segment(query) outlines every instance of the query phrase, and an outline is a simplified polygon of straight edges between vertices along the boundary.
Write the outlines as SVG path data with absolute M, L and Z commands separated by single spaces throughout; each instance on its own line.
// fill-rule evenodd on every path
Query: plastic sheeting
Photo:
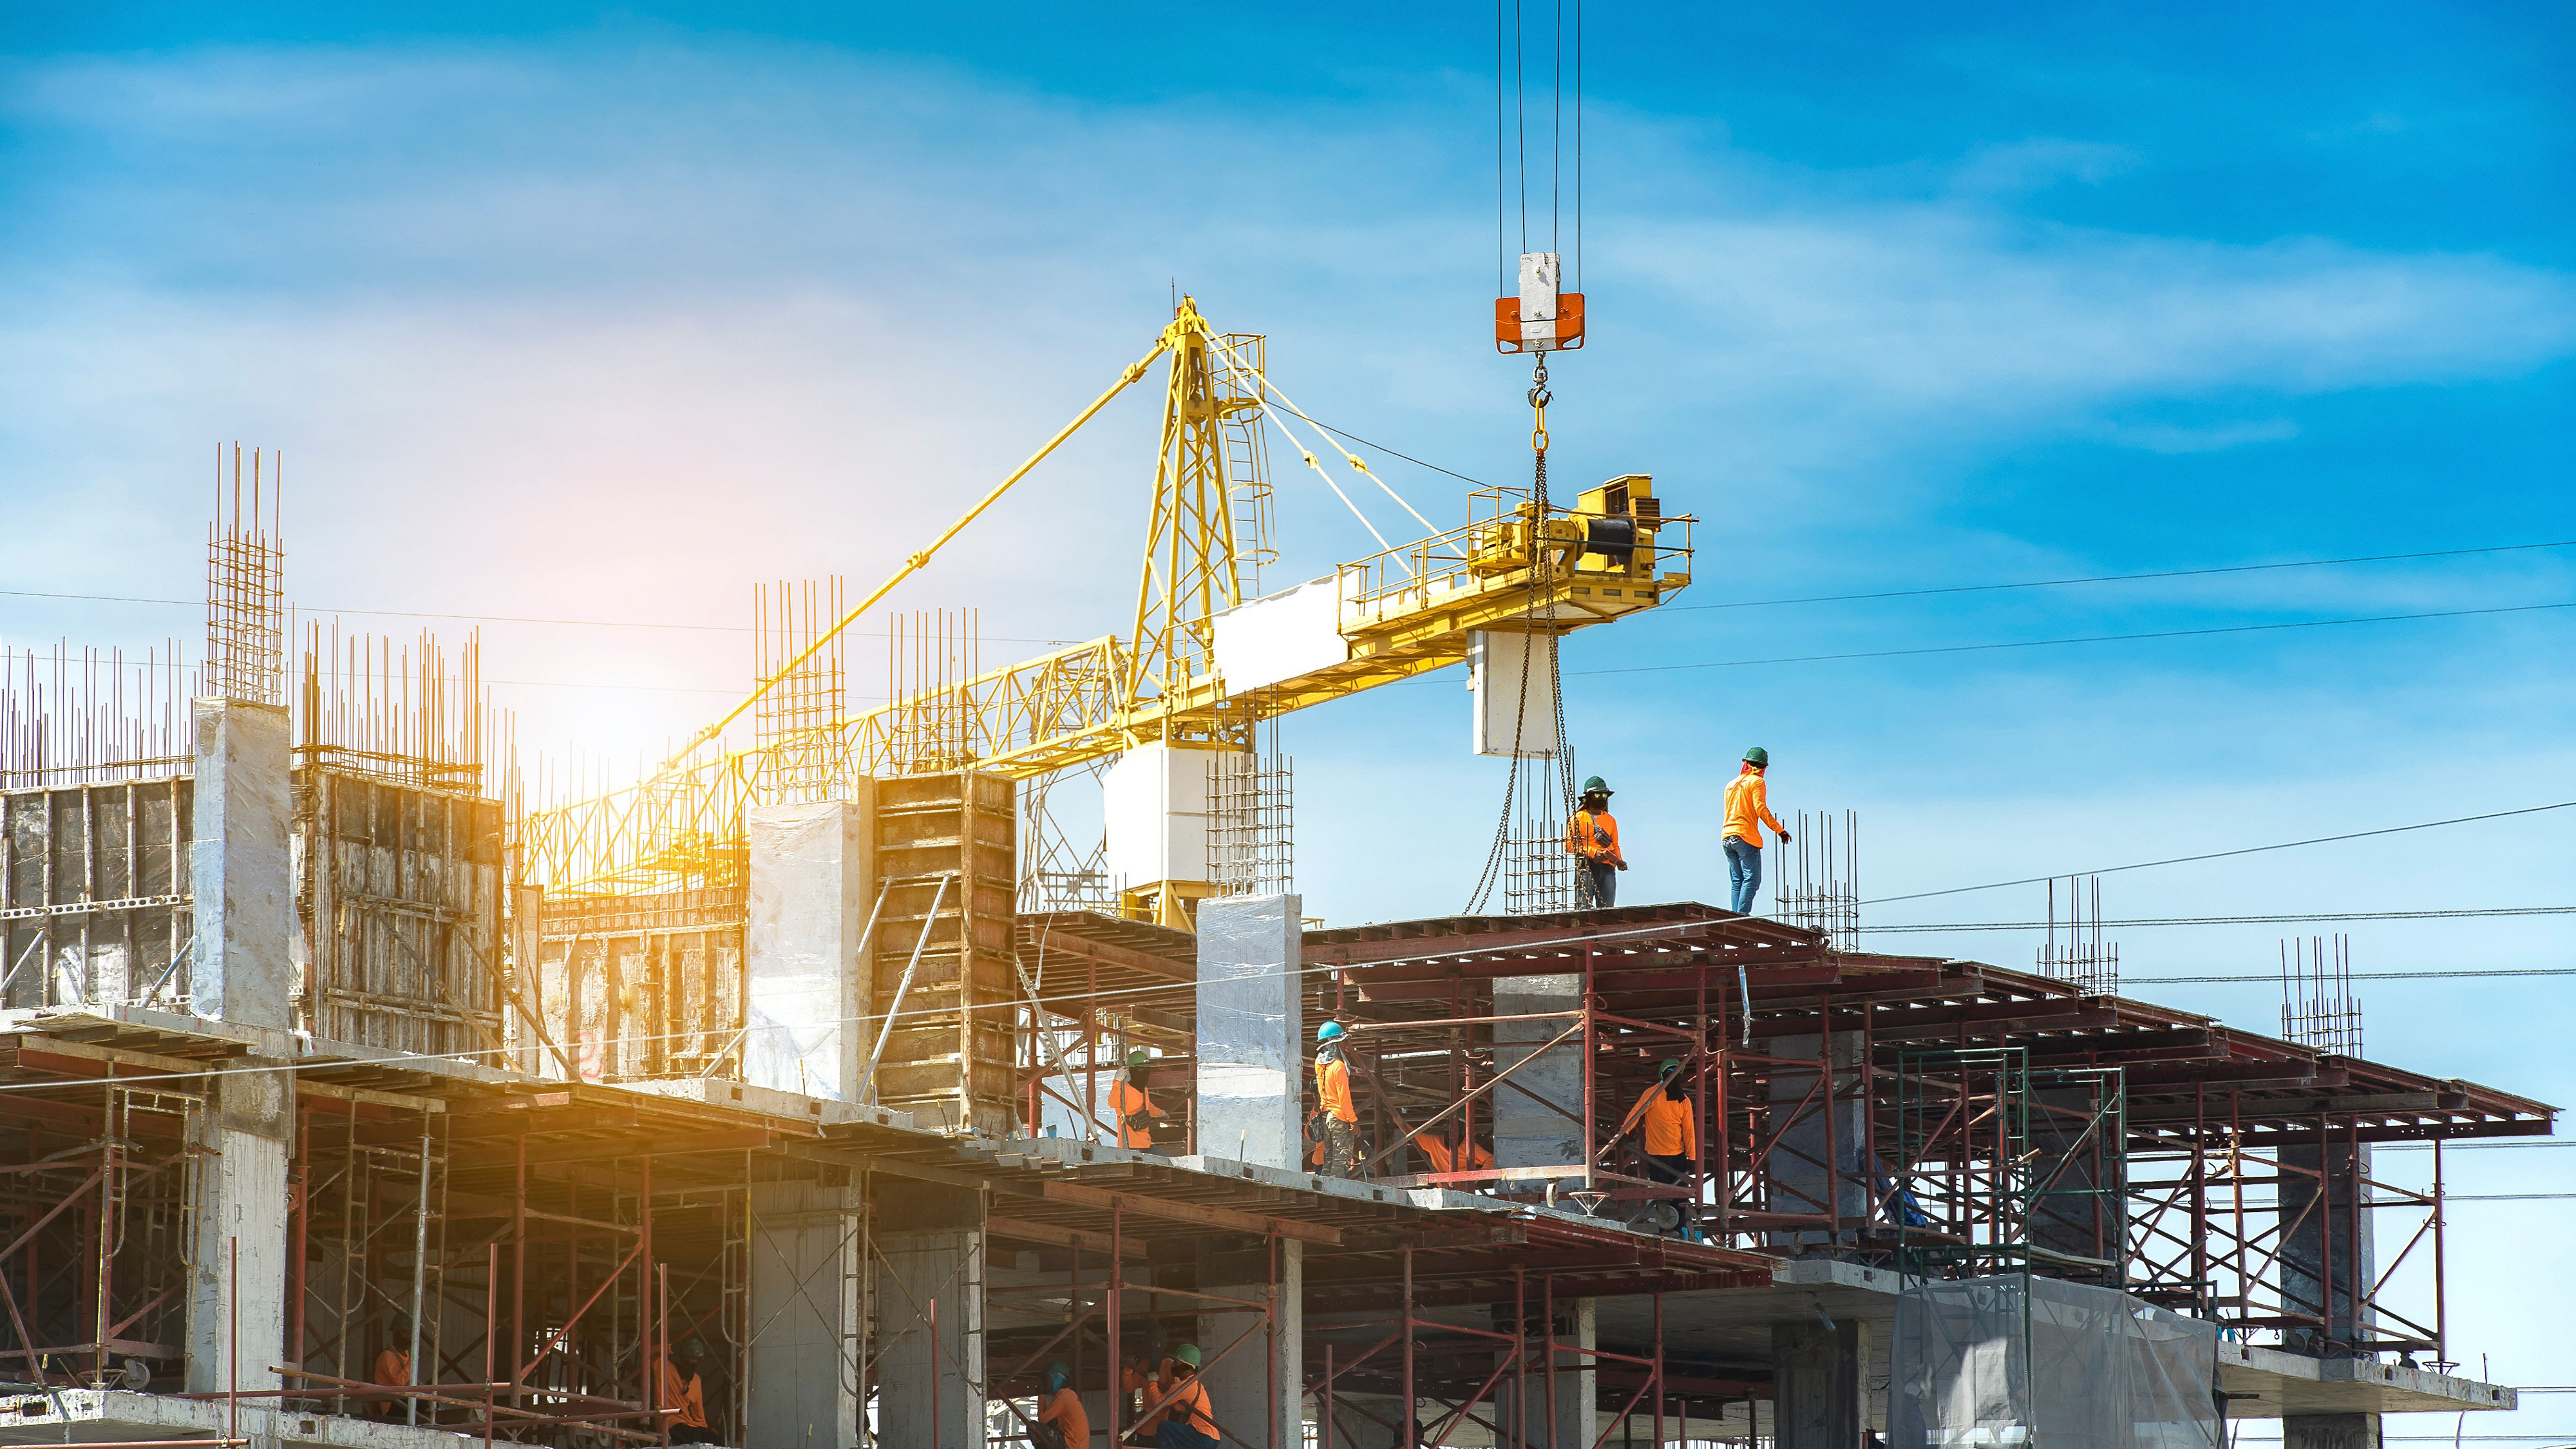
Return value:
M 1300 1165 L 1302 1092 L 1301 897 L 1291 894 L 1202 900 L 1198 910 L 1197 1065 L 1199 1141 L 1201 1153 L 1294 1170 Z
M 2220 1427 L 2214 1394 L 2215 1326 L 2150 1306 L 2117 1291 L 2041 1278 L 2008 1276 L 1926 1284 L 1901 1295 L 1891 1353 L 1887 1421 L 1891 1449 L 1934 1449 L 1938 1446 L 2031 1446 L 2035 1449 L 2215 1449 Z
M 754 1084 L 815 1097 L 848 1101 L 855 1093 L 865 1034 L 858 1021 L 871 1010 L 869 977 L 860 944 L 869 903 L 864 896 L 872 871 L 866 818 L 859 806 L 838 801 L 755 808 L 751 813 L 744 1077 Z

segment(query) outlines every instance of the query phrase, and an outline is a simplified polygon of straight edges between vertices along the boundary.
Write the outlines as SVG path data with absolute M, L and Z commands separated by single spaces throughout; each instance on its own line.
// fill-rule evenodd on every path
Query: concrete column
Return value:
M 1197 1081 L 1200 1154 L 1300 1171 L 1303 1052 L 1301 896 L 1288 894 L 1206 899 L 1197 917 Z
M 197 1015 L 255 1026 L 290 1026 L 291 956 L 296 931 L 291 857 L 290 739 L 287 710 L 280 706 L 212 698 L 196 699 L 191 859 L 195 944 L 188 975 Z
M 1494 1025 L 1496 1070 L 1508 1071 L 1536 1053 L 1539 1057 L 1489 1094 L 1497 1168 L 1568 1166 L 1567 1184 L 1583 1187 L 1582 1090 L 1583 1061 L 1579 1036 L 1541 1053 L 1541 1046 L 1576 1024 L 1574 1017 L 1529 1021 L 1501 1021 Z M 1501 1016 L 1577 1010 L 1581 1004 L 1581 978 L 1578 974 L 1496 977 L 1494 1011 Z M 1536 1191 L 1542 1182 L 1507 1183 L 1513 1190 Z
M 2283 1169 L 2278 1194 L 2283 1232 L 2280 1271 L 2286 1309 L 2295 1313 L 2321 1313 L 2328 1321 L 2322 1333 L 2308 1327 L 2285 1330 L 2283 1347 L 2297 1353 L 2321 1355 L 2332 1345 L 2354 1345 L 2376 1337 L 2374 1315 L 2357 1311 L 2356 1292 L 2366 1294 L 2376 1277 L 2373 1213 L 2367 1206 L 2355 1213 L 2355 1202 L 2366 1201 L 2366 1181 L 2372 1173 L 2372 1146 L 2335 1142 L 2324 1147 L 2296 1146 L 2279 1148 L 2278 1157 Z
M 862 1207 L 854 1190 L 836 1182 L 776 1181 L 751 1183 L 749 1265 L 750 1321 L 755 1331 L 746 1354 L 749 1417 L 745 1442 L 782 1449 L 845 1449 L 859 1441 L 860 1404 L 856 1371 L 863 1322 Z
M 1800 1073 L 1789 1067 L 1775 1067 L 1769 1085 L 1769 1129 L 1779 1140 L 1768 1159 L 1773 1212 L 1832 1213 L 1840 1219 L 1867 1219 L 1874 1195 L 1863 1151 L 1867 1104 L 1859 1100 L 1805 1102 L 1818 1080 L 1817 1072 Z M 1834 1091 L 1846 1092 L 1856 1085 L 1863 1046 L 1860 1032 L 1837 1032 L 1832 1043 Z M 1820 1057 L 1820 1038 L 1813 1034 L 1774 1037 L 1770 1056 L 1812 1062 Z M 1839 1236 L 1818 1230 L 1776 1231 L 1765 1236 L 1773 1248 L 1828 1244 L 1851 1235 L 1847 1228 Z M 1834 1201 L 1829 1205 L 1826 1164 L 1830 1159 L 1838 1170 Z
M 1498 1449 L 1546 1449 L 1550 1446 L 1590 1445 L 1598 1432 L 1597 1376 L 1595 1359 L 1572 1350 L 1597 1348 L 1595 1300 L 1583 1299 L 1556 1303 L 1555 1339 L 1562 1346 L 1553 1356 L 1555 1427 L 1550 1436 L 1548 1375 L 1535 1360 L 1527 1377 L 1525 1397 L 1517 1374 L 1507 1372 L 1495 1388 L 1493 1401 Z M 1510 1312 L 1506 1307 L 1497 1315 L 1497 1328 L 1509 1330 Z M 1534 1335 L 1541 1330 L 1534 1302 L 1530 1329 Z
M 986 1235 L 982 1229 L 983 1196 L 974 1191 L 880 1177 L 876 1191 L 875 1238 L 881 1261 L 874 1264 L 875 1338 L 879 1381 L 878 1442 L 892 1449 L 979 1449 L 984 1445 L 984 1312 Z M 935 1298 L 938 1318 L 935 1352 L 928 1315 Z
M 2283 1416 L 2283 1449 L 2382 1449 L 2382 1426 L 2377 1413 L 2340 1413 Z
M 1821 1317 L 1773 1324 L 1774 1436 L 1776 1449 L 1857 1449 L 1868 1442 L 1870 1431 L 1869 1367 L 1872 1349 L 1870 1325 L 1857 1319 L 1837 1320 L 1830 1330 Z
M 268 1052 L 234 1059 L 232 1072 L 208 1081 L 208 1102 L 190 1126 L 191 1145 L 202 1157 L 197 1173 L 188 1305 L 186 1381 L 191 1391 L 276 1388 L 284 1347 L 287 1179 L 293 1128 L 293 1079 L 285 1061 L 295 929 L 291 864 L 290 740 L 287 710 L 271 705 L 209 698 L 196 700 L 191 864 L 195 944 L 188 975 L 197 1015 L 276 1031 Z M 239 1376 L 231 1379 L 237 1321 Z
M 874 1010 L 871 976 L 859 956 L 871 905 L 874 876 L 872 781 L 852 782 L 862 799 L 757 807 L 749 811 L 749 892 L 746 955 L 749 1013 L 744 1055 L 747 1082 L 833 1100 L 856 1100 L 872 1039 L 862 1020 Z
M 1198 1343 L 1203 1355 L 1211 1359 L 1248 1332 L 1254 1336 L 1204 1375 L 1212 1410 L 1224 1426 L 1248 1444 L 1296 1445 L 1301 1442 L 1300 1389 L 1302 1382 L 1302 1242 L 1280 1241 L 1275 1289 L 1271 1281 L 1268 1243 L 1256 1239 L 1248 1249 L 1202 1253 L 1200 1280 L 1209 1294 L 1277 1304 L 1276 1337 L 1265 1340 L 1260 1315 L 1250 1311 L 1209 1313 L 1203 1317 Z M 1264 1413 L 1276 1421 L 1265 1429 Z

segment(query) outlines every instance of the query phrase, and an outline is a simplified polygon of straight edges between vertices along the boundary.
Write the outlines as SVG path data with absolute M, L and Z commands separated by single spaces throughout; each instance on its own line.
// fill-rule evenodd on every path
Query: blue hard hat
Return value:
M 1337 1021 L 1327 1021 L 1318 1028 L 1317 1035 L 1318 1042 L 1331 1041 L 1346 1036 L 1346 1030 L 1342 1024 Z

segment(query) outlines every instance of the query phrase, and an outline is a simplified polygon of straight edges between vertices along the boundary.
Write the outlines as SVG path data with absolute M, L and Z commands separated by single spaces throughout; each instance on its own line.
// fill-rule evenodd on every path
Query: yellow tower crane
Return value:
M 1522 669 L 1520 697 L 1528 699 L 1530 643 L 1655 607 L 1690 582 L 1690 516 L 1663 516 L 1647 475 L 1625 476 L 1580 493 L 1573 507 L 1542 506 L 1525 490 L 1486 487 L 1471 494 L 1468 523 L 1341 565 L 1332 576 L 1247 599 L 1248 561 L 1268 545 L 1256 518 L 1237 519 L 1237 504 L 1258 503 L 1257 451 L 1243 445 L 1264 412 L 1300 419 L 1364 476 L 1366 466 L 1279 394 L 1263 373 L 1261 337 L 1217 334 L 1187 297 L 1151 348 L 1091 405 L 893 575 L 640 783 L 526 817 L 518 838 L 525 878 L 554 892 L 618 895 L 658 890 L 740 853 L 749 808 L 791 798 L 780 760 L 825 758 L 834 780 L 974 770 L 1026 781 L 1139 750 L 1250 751 L 1259 721 L 1467 660 L 1480 646 Z M 1168 359 L 1162 428 L 1133 628 L 1124 639 L 1111 634 L 742 749 L 723 749 L 725 731 L 908 578 L 1160 359 Z M 1128 911 L 1186 927 L 1192 902 L 1218 891 L 1205 879 L 1127 882 Z M 1494 753 L 1527 753 L 1517 720 Z M 1305 463 L 1322 473 L 1313 449 L 1300 446 Z M 1544 731 L 1553 740 L 1553 698 Z

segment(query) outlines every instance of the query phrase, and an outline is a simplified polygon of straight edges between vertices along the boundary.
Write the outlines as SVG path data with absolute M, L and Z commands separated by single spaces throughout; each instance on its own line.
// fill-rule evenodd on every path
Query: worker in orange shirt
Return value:
M 660 1408 L 666 1421 L 669 1442 L 676 1444 L 698 1444 L 711 1442 L 704 1400 L 704 1386 L 701 1367 L 706 1345 L 694 1337 L 683 1344 L 676 1358 L 665 1353 L 660 1360 Z
M 1695 1175 L 1699 1159 L 1696 1113 L 1688 1092 L 1681 1058 L 1667 1058 L 1660 1064 L 1658 1080 L 1647 1088 L 1620 1126 L 1620 1132 L 1638 1131 L 1648 1179 L 1658 1183 L 1687 1186 Z M 1685 1212 L 1680 1219 L 1685 1226 L 1689 1220 Z
M 1148 1121 L 1166 1115 L 1145 1091 L 1143 1083 L 1152 1059 L 1148 1050 L 1136 1049 L 1129 1052 L 1125 1071 L 1111 1089 L 1110 1101 L 1117 1120 L 1120 1146 L 1166 1155 L 1153 1141 Z
M 1089 1449 L 1090 1429 L 1086 1412 L 1078 1394 L 1071 1387 L 1069 1366 L 1060 1360 L 1049 1366 L 1046 1376 L 1048 1396 L 1041 1408 L 1037 1423 L 1042 1449 Z M 1051 1444 L 1046 1439 L 1050 1433 L 1054 1437 Z
M 1220 1449 L 1222 1430 L 1213 1416 L 1208 1393 L 1198 1376 L 1203 1357 L 1197 1345 L 1185 1343 L 1176 1346 L 1169 1361 L 1171 1377 L 1153 1412 L 1130 1436 L 1130 1443 L 1155 1445 L 1157 1449 Z
M 1342 1059 L 1347 1030 L 1339 1021 L 1327 1021 L 1317 1030 L 1318 1048 L 1314 1067 L 1320 1113 L 1324 1116 L 1324 1170 L 1331 1175 L 1354 1179 L 1360 1173 L 1360 1160 L 1356 1113 L 1351 1091 L 1348 1064 Z
M 1608 907 L 1615 904 L 1617 872 L 1629 868 L 1620 849 L 1617 822 L 1608 809 L 1612 792 L 1600 776 L 1587 777 L 1582 787 L 1581 806 L 1569 821 L 1565 848 L 1582 863 L 1577 883 L 1577 907 Z
M 1479 1144 L 1470 1143 L 1464 1144 L 1463 1155 L 1442 1137 L 1426 1135 L 1415 1139 L 1435 1174 L 1479 1171 L 1491 1168 L 1495 1164 L 1491 1152 Z
M 1757 745 L 1746 751 L 1739 774 L 1725 789 L 1722 849 L 1728 862 L 1732 909 L 1739 914 L 1750 914 L 1761 883 L 1762 826 L 1766 823 L 1784 845 L 1792 838 L 1768 808 L 1765 778 L 1768 760 L 1767 749 Z
M 408 1349 L 412 1325 L 406 1315 L 395 1314 L 390 1321 L 386 1343 L 375 1358 L 370 1375 L 370 1382 L 386 1386 L 408 1386 L 411 1382 L 412 1359 Z M 390 1422 L 403 1420 L 403 1400 L 373 1400 L 370 1406 L 380 1417 Z

